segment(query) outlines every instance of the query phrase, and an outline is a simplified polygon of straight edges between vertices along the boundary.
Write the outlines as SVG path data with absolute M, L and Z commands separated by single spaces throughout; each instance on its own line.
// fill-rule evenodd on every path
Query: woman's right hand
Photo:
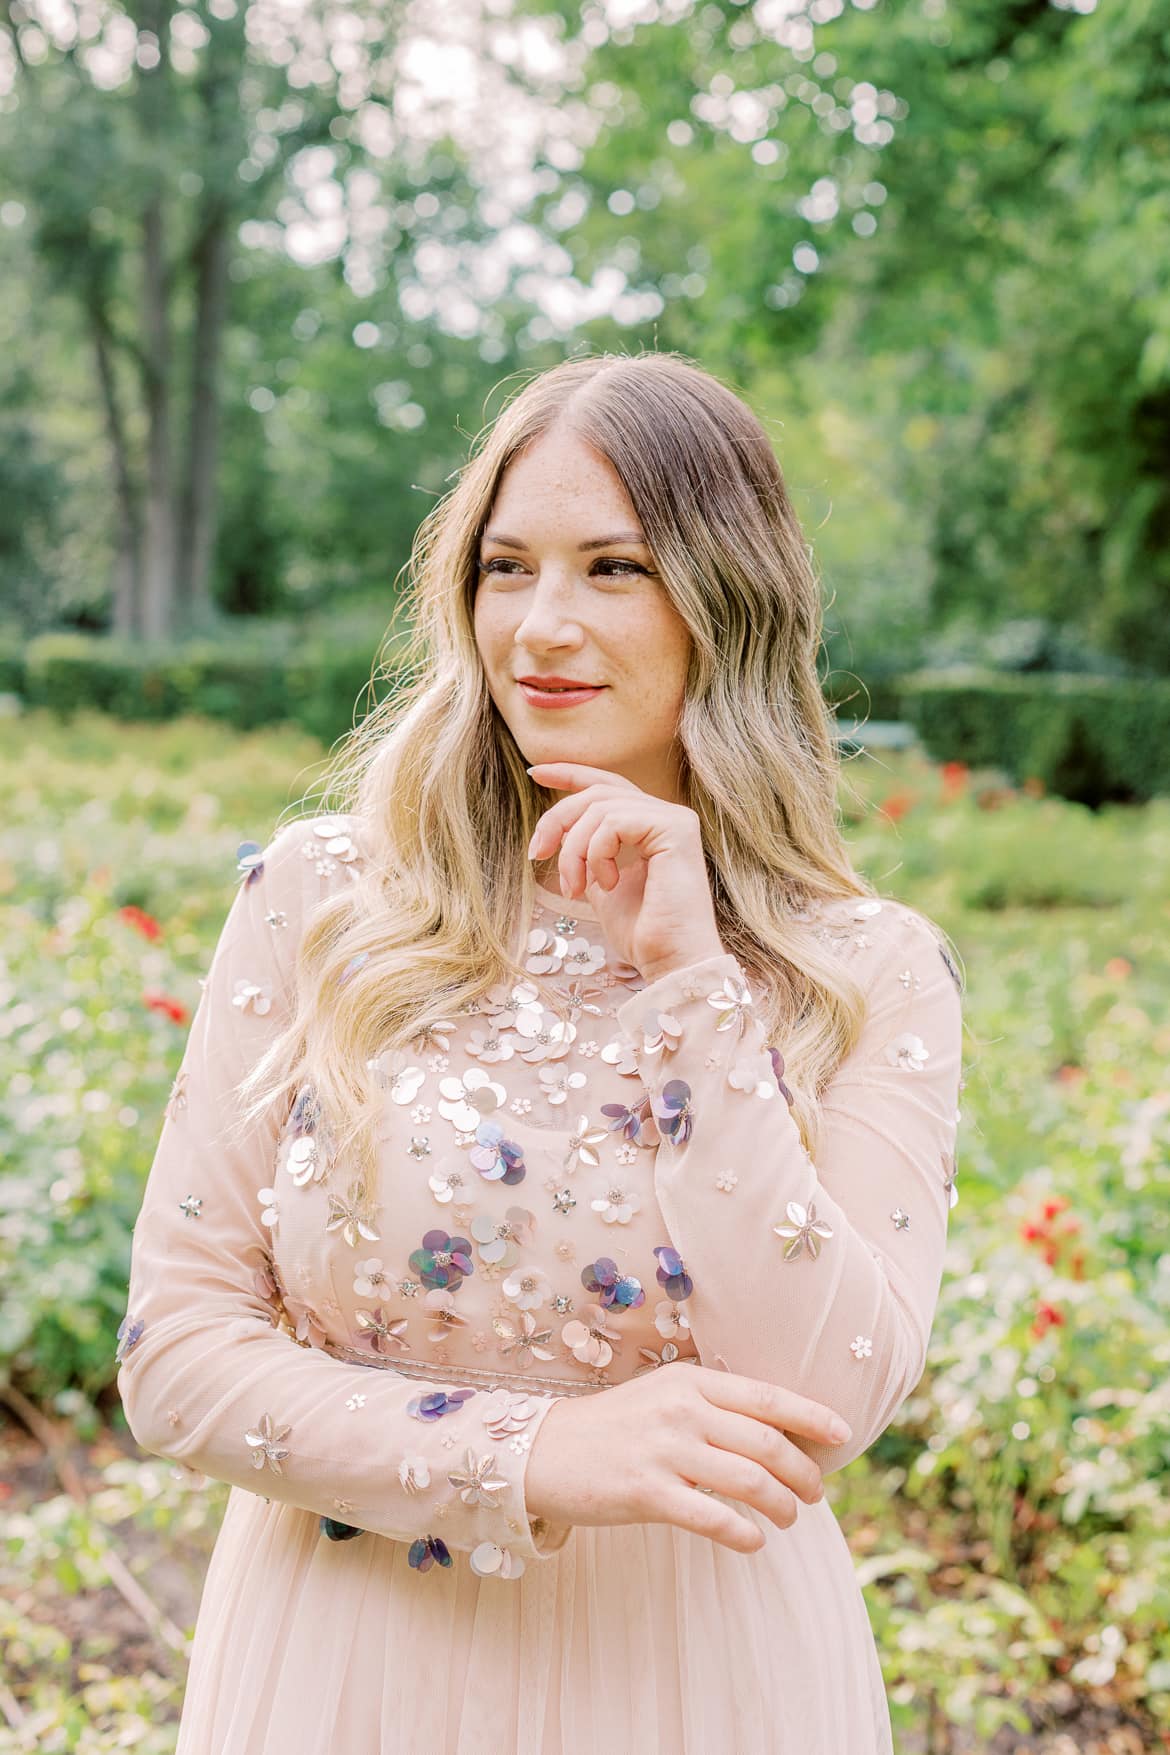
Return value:
M 795 1523 L 798 1498 L 812 1504 L 823 1496 L 821 1469 L 784 1434 L 787 1429 L 829 1445 L 838 1442 L 829 1431 L 838 1416 L 824 1404 L 759 1379 L 679 1361 L 589 1395 L 560 1397 L 540 1426 L 525 1468 L 525 1497 L 528 1514 L 554 1524 L 614 1525 L 661 1521 L 698 1533 L 740 1552 L 757 1552 L 767 1541 L 760 1527 L 699 1487 L 754 1506 L 782 1529 Z

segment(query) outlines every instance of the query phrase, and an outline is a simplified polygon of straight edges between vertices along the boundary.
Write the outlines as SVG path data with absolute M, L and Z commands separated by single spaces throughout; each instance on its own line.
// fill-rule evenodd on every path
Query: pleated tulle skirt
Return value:
M 765 1549 L 745 1555 L 667 1524 L 574 1528 L 561 1552 L 510 1581 L 478 1577 L 458 1552 L 451 1568 L 411 1569 L 407 1545 L 370 1534 L 337 1544 L 321 1536 L 316 1515 L 233 1488 L 208 1571 L 198 1617 L 176 1755 L 659 1755 L 893 1755 L 890 1719 L 872 1631 L 847 1544 L 827 1500 L 799 1508 L 797 1523 L 785 1531 L 736 1502 L 769 1535 Z

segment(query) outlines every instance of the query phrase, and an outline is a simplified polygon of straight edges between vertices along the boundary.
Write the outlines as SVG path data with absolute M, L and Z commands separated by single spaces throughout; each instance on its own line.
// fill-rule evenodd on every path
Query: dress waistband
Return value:
M 340 1359 L 365 1366 L 394 1371 L 407 1378 L 424 1379 L 435 1384 L 491 1389 L 496 1387 L 547 1395 L 588 1395 L 614 1386 L 610 1383 L 600 1381 L 590 1382 L 539 1375 L 533 1372 L 510 1372 L 492 1367 L 477 1367 L 465 1364 L 440 1365 L 433 1361 L 406 1356 L 390 1357 L 326 1341 L 323 1350 Z

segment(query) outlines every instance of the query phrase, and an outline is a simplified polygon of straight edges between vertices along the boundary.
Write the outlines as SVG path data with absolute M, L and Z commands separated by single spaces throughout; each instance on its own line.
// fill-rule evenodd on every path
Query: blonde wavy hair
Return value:
M 471 444 L 469 459 L 418 528 L 397 613 L 415 612 L 404 658 L 373 676 L 392 676 L 392 691 L 344 739 L 324 783 L 327 809 L 352 816 L 362 856 L 357 877 L 311 910 L 298 951 L 294 1016 L 238 1088 L 246 1122 L 310 1087 L 332 1145 L 331 1162 L 351 1168 L 350 1200 L 366 1207 L 375 1187 L 375 1126 L 384 1098 L 371 1061 L 394 1045 L 419 1055 L 445 1046 L 440 1027 L 498 983 L 525 980 L 524 944 L 537 896 L 527 849 L 537 818 L 560 796 L 532 783 L 524 755 L 489 695 L 472 623 L 479 545 L 502 477 L 513 457 L 555 426 L 566 426 L 610 462 L 629 495 L 672 603 L 689 628 L 693 644 L 678 732 L 684 800 L 700 817 L 720 940 L 745 968 L 769 1042 L 781 1046 L 794 1119 L 814 1161 L 821 1140 L 819 1096 L 858 1038 L 867 1011 L 863 990 L 809 923 L 792 918 L 813 900 L 876 895 L 852 867 L 838 824 L 839 753 L 817 669 L 822 637 L 820 586 L 767 432 L 743 400 L 695 362 L 676 352 L 577 355 L 525 382 Z

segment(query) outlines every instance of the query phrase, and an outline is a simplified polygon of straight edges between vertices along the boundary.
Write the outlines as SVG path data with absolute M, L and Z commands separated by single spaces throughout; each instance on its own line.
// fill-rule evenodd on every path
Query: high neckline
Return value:
M 559 892 L 548 889 L 538 883 L 535 885 L 537 901 L 556 915 L 564 915 L 569 918 L 596 921 L 597 916 L 593 908 L 582 898 L 563 898 Z

